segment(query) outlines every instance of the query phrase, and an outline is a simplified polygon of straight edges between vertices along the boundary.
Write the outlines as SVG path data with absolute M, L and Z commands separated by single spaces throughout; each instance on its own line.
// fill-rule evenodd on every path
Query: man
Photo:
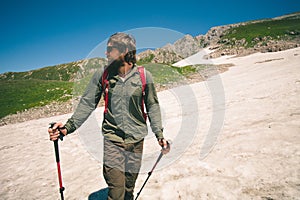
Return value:
M 104 138 L 104 155 L 103 174 L 109 189 L 108 196 L 108 200 L 129 200 L 133 199 L 133 192 L 136 180 L 141 166 L 144 138 L 148 134 L 146 120 L 143 114 L 143 105 L 142 107 L 143 97 L 149 119 L 151 128 L 157 139 L 159 145 L 165 149 L 165 154 L 169 151 L 167 143 L 163 136 L 163 131 L 161 119 L 161 114 L 158 100 L 151 74 L 145 70 L 146 81 L 145 92 L 143 96 L 141 76 L 136 65 L 136 43 L 134 38 L 130 35 L 123 33 L 116 33 L 108 39 L 106 55 L 108 60 L 108 65 L 106 69 L 108 73 L 100 72 L 95 73 L 80 101 L 73 115 L 64 125 L 60 122 L 48 129 L 51 141 L 58 139 L 60 133 L 64 135 L 70 134 L 79 128 L 97 106 L 102 94 L 107 98 L 102 126 L 102 131 Z M 103 84 L 103 79 L 105 79 L 107 84 Z M 107 77 L 103 77 L 103 74 L 107 74 Z

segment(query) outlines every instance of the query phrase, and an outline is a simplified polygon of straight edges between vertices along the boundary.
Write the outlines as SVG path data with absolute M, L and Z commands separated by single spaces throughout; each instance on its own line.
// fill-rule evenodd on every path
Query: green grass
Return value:
M 49 81 L 32 79 L 30 80 L 14 80 L 8 81 L 4 80 L 0 80 L 0 91 L 1 95 L 0 100 L 0 111 L 1 109 L 0 118 L 1 118 L 9 114 L 12 114 L 33 107 L 46 105 L 51 102 L 56 101 L 66 101 L 71 98 L 71 93 L 73 84 L 72 82 L 56 81 Z
M 160 84 L 166 84 L 175 82 L 180 81 L 184 79 L 184 76 L 178 72 L 178 70 L 173 67 L 170 66 L 165 64 L 150 63 L 142 65 L 152 74 L 155 83 Z
M 153 59 L 155 56 L 154 54 L 150 54 L 150 55 L 137 61 L 138 66 L 139 65 L 142 65 L 146 63 L 150 63 Z
M 178 71 L 178 73 L 179 73 L 184 76 L 187 76 L 191 74 L 196 72 L 197 70 L 197 68 L 195 66 L 191 65 L 187 66 L 181 67 L 176 67 L 172 66 L 172 68 Z
M 246 47 L 252 47 L 258 42 L 254 39 L 260 39 L 268 37 L 270 39 L 276 40 L 300 38 L 300 18 L 296 18 L 292 17 L 293 18 L 286 18 L 279 20 L 266 20 L 261 22 L 251 23 L 247 23 L 246 25 L 242 25 L 231 29 L 222 37 L 222 40 L 227 39 L 231 41 L 245 39 L 247 43 Z

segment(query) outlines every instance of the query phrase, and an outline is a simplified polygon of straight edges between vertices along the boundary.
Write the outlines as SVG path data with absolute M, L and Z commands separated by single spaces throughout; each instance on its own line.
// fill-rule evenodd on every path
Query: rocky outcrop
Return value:
M 141 62 L 146 63 L 160 63 L 171 64 L 175 62 L 184 58 L 185 57 L 183 57 L 173 51 L 174 50 L 160 48 L 159 49 L 153 50 L 147 50 L 137 55 L 137 59 Z
M 204 35 L 199 35 L 195 37 L 190 35 L 186 35 L 182 38 L 178 40 L 173 44 L 168 44 L 162 47 L 155 50 L 147 50 L 139 54 L 138 54 L 137 58 L 142 62 L 160 63 L 171 64 L 177 62 L 198 52 L 202 49 L 209 46 L 215 49 L 221 37 L 224 35 L 225 31 L 233 27 L 238 26 L 238 24 L 233 25 L 221 26 L 213 27 Z
M 146 61 L 154 63 L 160 63 L 171 64 L 178 61 L 183 59 L 198 52 L 201 48 L 198 40 L 190 35 L 185 35 L 184 37 L 178 40 L 173 44 L 168 44 L 162 47 L 155 50 L 147 50 L 139 54 L 137 57 L 141 62 L 145 62 Z
M 190 35 L 185 35 L 184 37 L 176 41 L 173 45 L 171 44 L 169 44 L 161 48 L 160 50 L 172 52 L 174 52 L 180 56 L 180 57 L 185 58 L 193 54 L 198 52 L 201 48 L 198 40 Z
M 162 47 L 155 50 L 151 50 L 143 52 L 138 55 L 138 59 L 142 61 L 148 60 L 149 61 L 153 63 L 160 63 L 171 64 L 179 61 L 183 59 L 196 53 L 202 49 L 202 47 L 200 44 L 199 39 L 190 35 L 185 35 L 184 37 L 178 40 L 173 44 L 168 44 Z

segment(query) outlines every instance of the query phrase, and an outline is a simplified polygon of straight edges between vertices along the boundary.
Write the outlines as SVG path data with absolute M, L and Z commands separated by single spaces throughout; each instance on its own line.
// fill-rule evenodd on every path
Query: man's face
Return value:
M 106 54 L 108 60 L 108 64 L 110 64 L 114 61 L 118 59 L 119 59 L 119 58 L 121 54 L 119 50 L 118 51 L 117 47 L 110 43 L 107 44 L 107 49 L 105 54 Z

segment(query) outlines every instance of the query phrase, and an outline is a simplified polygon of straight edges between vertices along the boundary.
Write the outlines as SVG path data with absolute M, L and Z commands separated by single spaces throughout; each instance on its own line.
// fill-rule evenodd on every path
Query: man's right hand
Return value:
M 62 134 L 65 136 L 67 135 L 67 130 L 61 122 L 57 122 L 59 123 L 56 123 L 52 126 L 54 127 L 49 127 L 48 130 L 49 136 L 51 141 L 54 141 L 58 139 L 61 133 Z

